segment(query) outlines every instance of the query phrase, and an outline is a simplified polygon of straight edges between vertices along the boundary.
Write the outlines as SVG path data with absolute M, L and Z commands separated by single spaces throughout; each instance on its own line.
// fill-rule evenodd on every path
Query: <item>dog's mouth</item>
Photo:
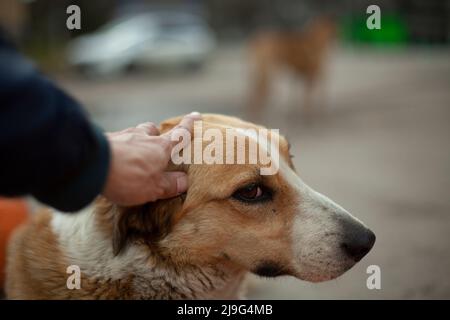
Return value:
M 284 266 L 283 266 L 276 262 L 272 261 L 264 261 L 257 264 L 256 268 L 254 268 L 251 272 L 259 276 L 264 277 L 275 277 L 287 275 L 291 275 L 292 273 L 289 269 Z
M 296 273 L 294 276 L 302 280 L 315 283 L 329 281 L 338 278 L 352 268 L 356 263 L 348 260 L 340 262 L 324 262 L 320 265 L 308 266 L 304 266 L 301 271 Z
M 334 262 L 321 261 L 321 263 L 308 266 L 304 266 L 303 271 L 299 272 L 294 271 L 289 267 L 274 261 L 269 260 L 260 262 L 250 271 L 254 274 L 263 277 L 270 278 L 282 276 L 293 276 L 301 280 L 317 283 L 335 279 L 342 275 L 354 266 L 357 263 L 346 259 L 344 261 L 338 262 L 334 261 Z

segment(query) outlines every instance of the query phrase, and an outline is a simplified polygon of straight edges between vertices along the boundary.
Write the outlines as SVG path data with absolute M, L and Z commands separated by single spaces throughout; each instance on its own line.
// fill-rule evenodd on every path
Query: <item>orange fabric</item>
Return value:
M 4 278 L 6 251 L 7 242 L 12 232 L 22 223 L 27 219 L 28 215 L 28 209 L 26 201 L 19 199 L 10 199 L 0 198 L 0 288 L 2 288 L 4 283 Z

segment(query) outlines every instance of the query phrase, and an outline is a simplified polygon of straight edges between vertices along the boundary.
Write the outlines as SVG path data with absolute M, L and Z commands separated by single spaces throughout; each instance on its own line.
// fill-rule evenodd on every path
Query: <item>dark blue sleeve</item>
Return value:
M 103 189 L 109 166 L 109 145 L 104 135 L 90 123 L 79 104 L 36 70 L 31 63 L 0 39 L 0 195 L 15 196 L 30 194 L 42 202 L 63 211 L 75 211 L 89 204 Z

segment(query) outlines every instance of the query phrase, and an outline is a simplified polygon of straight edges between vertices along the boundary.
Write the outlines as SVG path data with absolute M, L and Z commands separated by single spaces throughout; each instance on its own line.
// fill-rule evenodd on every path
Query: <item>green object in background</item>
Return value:
M 381 15 L 381 29 L 375 29 L 371 30 L 367 28 L 366 23 L 368 16 L 356 17 L 349 17 L 345 19 L 342 24 L 343 38 L 351 42 L 387 45 L 400 45 L 408 42 L 408 34 L 406 25 L 401 17 L 394 15 Z

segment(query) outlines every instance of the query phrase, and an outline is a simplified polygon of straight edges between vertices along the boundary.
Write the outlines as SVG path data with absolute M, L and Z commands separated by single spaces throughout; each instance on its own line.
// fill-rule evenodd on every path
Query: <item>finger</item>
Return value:
M 179 124 L 167 132 L 162 135 L 163 136 L 167 139 L 168 139 L 173 143 L 171 144 L 176 144 L 178 143 L 178 139 L 172 139 L 172 137 L 179 137 L 183 135 L 188 133 L 192 136 L 194 126 L 194 122 L 202 119 L 200 114 L 197 112 L 193 112 L 183 117 Z
M 150 122 L 145 122 L 147 123 L 143 123 L 136 126 L 136 128 L 142 130 L 147 134 L 151 136 L 155 136 L 160 134 L 160 133 L 157 127 L 154 123 Z
M 164 172 L 161 176 L 160 184 L 163 190 L 159 196 L 158 194 L 158 199 L 165 199 L 174 197 L 186 192 L 188 185 L 187 173 L 182 172 Z

